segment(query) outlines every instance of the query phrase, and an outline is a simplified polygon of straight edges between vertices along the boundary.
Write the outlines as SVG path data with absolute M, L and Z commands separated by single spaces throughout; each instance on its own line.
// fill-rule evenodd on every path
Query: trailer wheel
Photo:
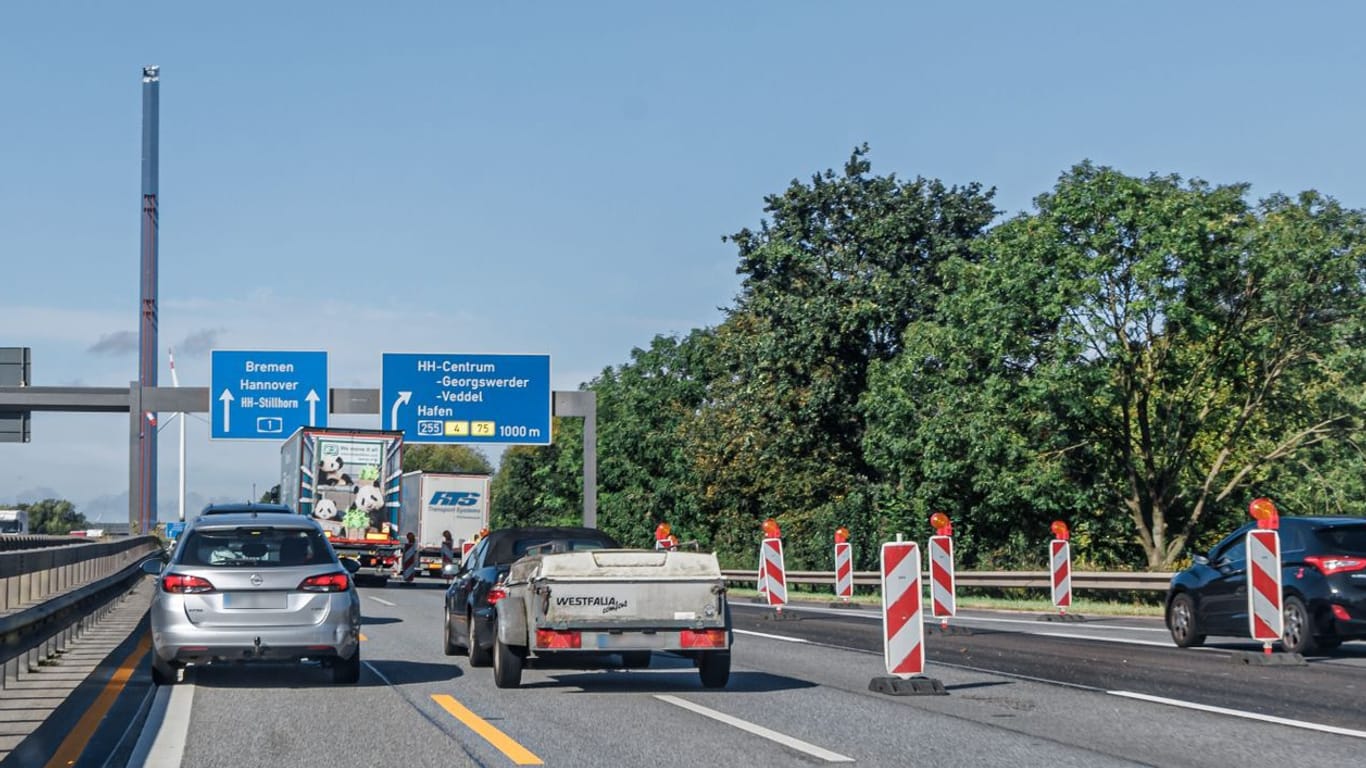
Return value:
M 703 687 L 710 688 L 722 688 L 726 686 L 730 675 L 731 655 L 729 650 L 723 651 L 710 651 L 702 652 L 698 658 L 698 668 Z
M 504 644 L 500 637 L 495 636 L 492 661 L 495 685 L 500 688 L 515 688 L 520 687 L 523 664 L 523 658 L 518 649 Z

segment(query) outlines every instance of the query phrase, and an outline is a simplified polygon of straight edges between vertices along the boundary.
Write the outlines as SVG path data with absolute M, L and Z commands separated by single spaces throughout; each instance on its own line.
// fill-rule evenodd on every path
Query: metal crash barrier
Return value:
M 1073 589 L 1121 591 L 1166 591 L 1173 574 L 1168 572 L 1074 572 L 1070 575 Z M 1053 587 L 1050 571 L 959 571 L 955 572 L 958 587 L 1037 589 L 1047 591 Z M 788 584 L 835 584 L 834 571 L 789 571 L 785 572 Z M 754 584 L 758 581 L 755 570 L 724 570 L 723 575 L 728 583 Z M 880 573 L 876 571 L 853 572 L 854 585 L 878 587 L 880 583 Z M 929 572 L 922 575 L 928 584 Z
M 2 684 L 7 686 L 15 679 L 22 663 L 30 670 L 57 654 L 99 620 L 119 596 L 126 593 L 142 575 L 140 564 L 147 559 L 163 555 L 159 540 L 151 535 L 102 542 L 72 542 L 71 538 L 45 537 L 60 540 L 63 545 L 49 544 L 40 548 L 0 551 L 0 662 L 3 666 Z

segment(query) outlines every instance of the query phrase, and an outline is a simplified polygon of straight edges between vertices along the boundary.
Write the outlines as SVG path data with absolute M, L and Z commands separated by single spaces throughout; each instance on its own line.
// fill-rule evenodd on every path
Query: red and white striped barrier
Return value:
M 1058 609 L 1060 614 L 1064 614 L 1072 602 L 1070 558 L 1070 545 L 1068 540 L 1055 539 L 1050 542 L 1051 558 L 1052 603 Z
M 850 600 L 853 594 L 852 545 L 848 542 L 836 542 L 834 546 L 835 566 L 835 588 L 836 596 L 846 602 Z
M 400 557 L 397 564 L 401 578 L 406 582 L 412 582 L 415 578 L 417 573 L 419 561 L 418 545 L 415 543 L 404 543 Z
M 1248 610 L 1251 638 L 1264 643 L 1264 650 L 1270 654 L 1272 643 L 1282 638 L 1284 631 L 1284 617 L 1282 605 L 1282 572 L 1278 531 L 1271 529 L 1253 529 L 1246 534 Z
M 916 542 L 885 542 L 881 548 L 881 581 L 884 640 L 884 659 L 888 673 L 905 679 L 923 673 L 925 664 L 924 634 L 921 601 L 921 585 L 920 554 Z
M 932 609 L 932 616 L 941 619 L 941 626 L 946 626 L 949 618 L 956 616 L 956 599 L 955 568 L 952 536 L 936 535 L 929 538 L 928 543 L 930 566 Z
M 462 562 L 474 548 L 476 544 L 476 542 L 472 540 L 463 540 L 461 546 L 461 558 Z
M 775 607 L 781 612 L 782 606 L 786 604 L 785 571 L 781 538 L 764 538 L 762 544 L 762 553 L 761 570 L 765 583 L 768 604 Z

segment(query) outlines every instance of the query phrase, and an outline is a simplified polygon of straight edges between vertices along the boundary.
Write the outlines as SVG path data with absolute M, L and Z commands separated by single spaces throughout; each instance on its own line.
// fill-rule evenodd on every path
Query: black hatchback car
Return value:
M 497 597 L 490 599 L 490 593 L 507 574 L 512 563 L 524 555 L 532 548 L 552 544 L 557 550 L 572 551 L 620 548 L 616 540 L 600 530 L 581 527 L 512 527 L 493 531 L 480 541 L 461 564 L 444 598 L 443 645 L 445 655 L 456 655 L 462 645 L 468 654 L 470 666 L 489 666 L 492 662 L 492 648 L 496 615 L 494 607 Z
M 1366 517 L 1280 517 L 1280 525 L 1284 626 L 1282 644 L 1285 651 L 1304 654 L 1336 648 L 1344 641 L 1366 638 Z M 1218 543 L 1207 555 L 1195 557 L 1193 566 L 1173 576 L 1166 598 L 1166 623 L 1176 644 L 1182 647 L 1200 646 L 1209 635 L 1250 637 L 1247 588 L 1246 533 L 1257 525 L 1251 521 Z

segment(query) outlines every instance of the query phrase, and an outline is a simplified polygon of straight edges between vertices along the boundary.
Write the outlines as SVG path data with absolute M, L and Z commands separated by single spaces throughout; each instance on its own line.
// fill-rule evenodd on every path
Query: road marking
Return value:
M 1081 634 L 1040 631 L 1031 634 L 1048 637 L 1094 641 L 1124 644 L 1135 644 L 1169 648 L 1177 648 L 1172 642 L 1107 637 Z
M 779 640 L 797 643 L 809 643 L 809 640 L 802 638 L 790 637 L 770 634 L 746 630 L 733 629 L 734 633 L 739 634 L 770 639 Z
M 368 598 L 384 605 L 393 607 L 397 604 L 378 597 L 371 595 L 367 595 Z
M 182 682 L 170 687 L 160 686 L 155 707 L 165 706 L 160 714 L 149 713 L 148 722 L 160 721 L 160 725 L 147 751 L 146 758 L 143 762 L 130 761 L 129 765 L 139 765 L 143 768 L 177 768 L 181 766 L 188 736 L 195 686 L 183 677 Z M 164 691 L 169 691 L 169 696 L 162 696 Z
M 1126 691 L 1113 690 L 1106 692 L 1111 695 L 1213 713 L 1321 732 L 1366 739 L 1366 731 L 1356 730 L 1278 717 L 1208 705 L 1200 704 Z
M 1039 620 L 1013 619 L 976 616 L 965 616 L 961 615 L 956 619 L 964 621 L 979 621 L 988 622 L 1032 625 L 1043 630 L 1047 625 Z M 1111 629 L 1127 631 L 1165 633 L 1169 631 L 1164 627 L 1145 627 L 1099 624 L 1087 622 L 1083 625 L 1088 629 Z
M 753 734 L 828 762 L 855 762 L 854 759 L 825 749 L 810 743 L 763 727 L 671 695 L 655 694 L 655 698 Z
M 151 647 L 151 633 L 146 632 L 122 664 L 118 667 L 91 706 L 82 716 L 68 734 L 47 764 L 47 768 L 67 768 L 78 760 L 96 729 L 125 687 L 133 672 Z
M 358 633 L 358 639 L 362 642 L 367 641 L 368 638 L 362 633 Z
M 445 694 L 435 694 L 430 697 L 440 706 L 462 723 L 484 739 L 518 765 L 543 765 L 541 759 L 491 724 L 479 717 L 452 697 Z

